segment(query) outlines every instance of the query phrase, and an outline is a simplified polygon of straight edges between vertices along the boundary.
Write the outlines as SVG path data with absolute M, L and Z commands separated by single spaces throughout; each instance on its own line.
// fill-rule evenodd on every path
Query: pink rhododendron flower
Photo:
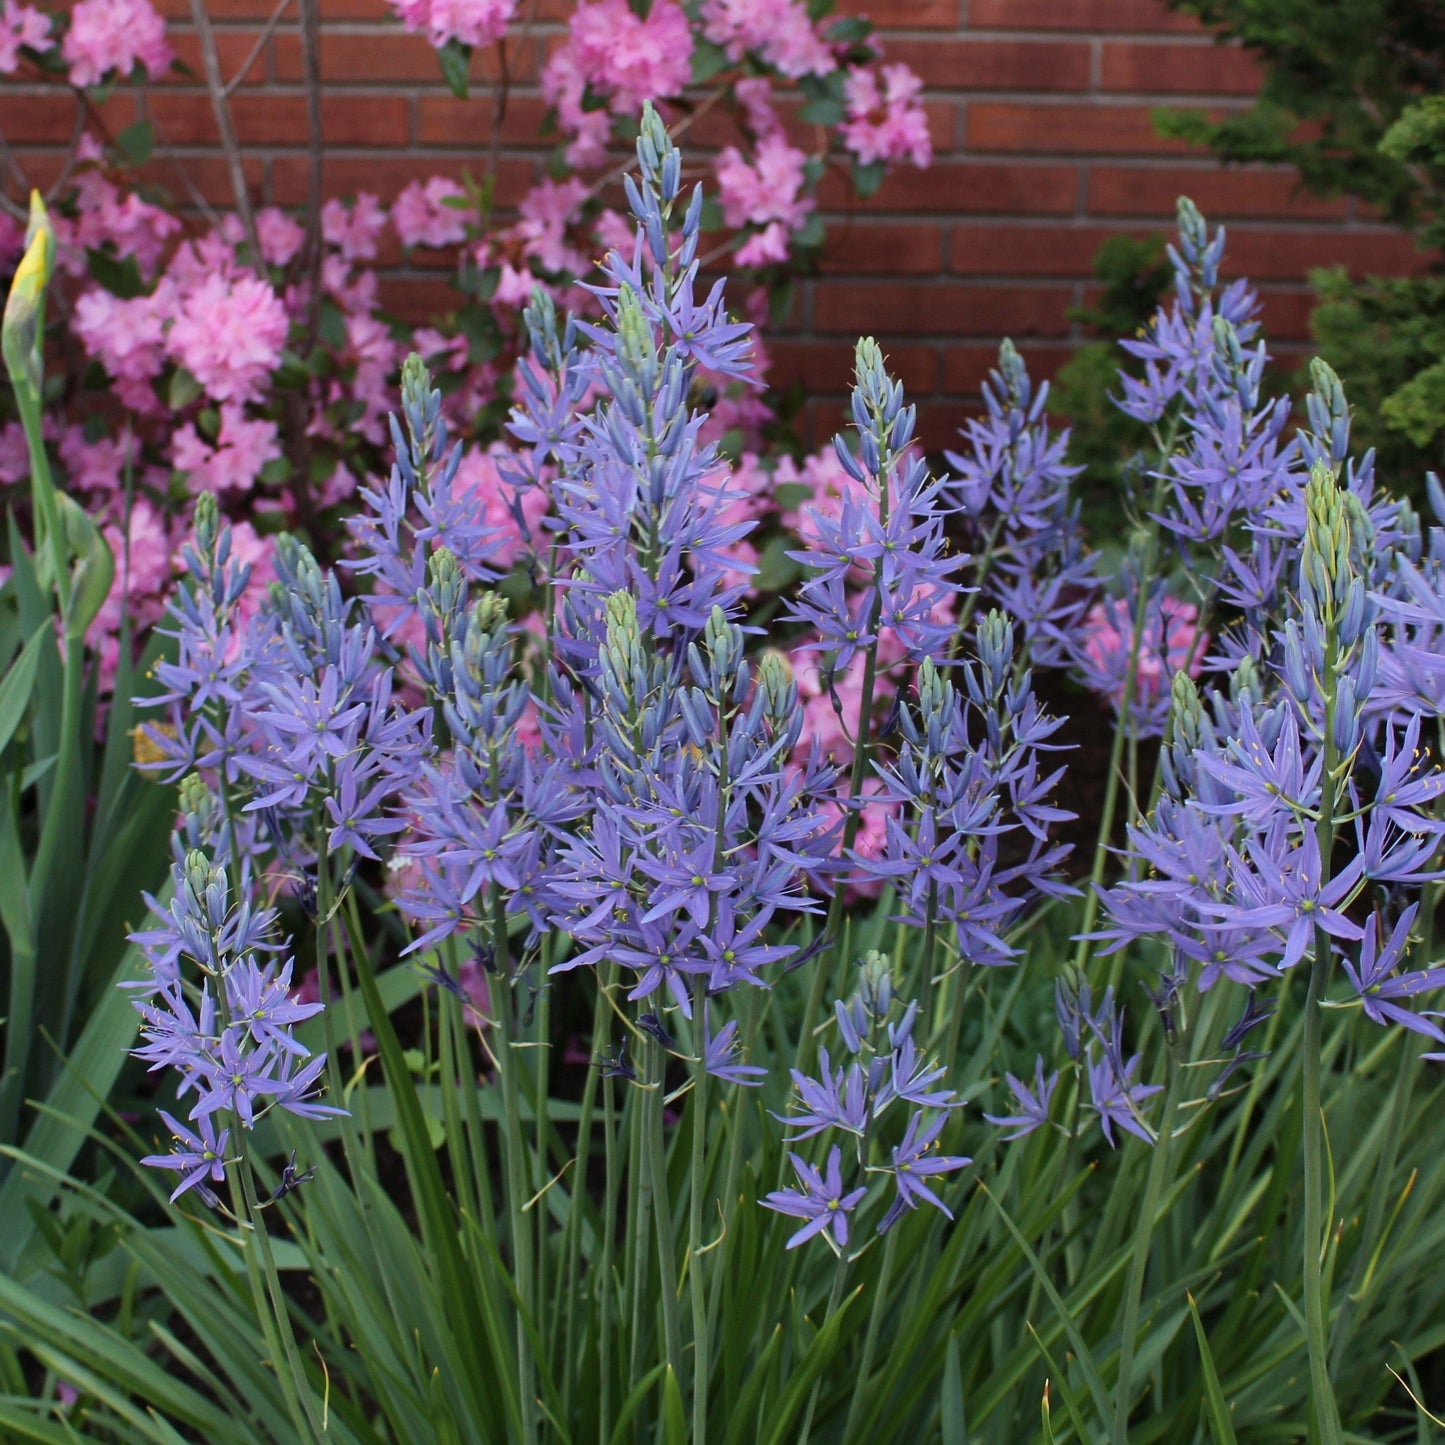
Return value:
M 605 158 L 610 129 L 610 120 L 607 111 L 586 109 L 584 103 L 588 86 L 588 79 L 571 44 L 565 43 L 552 53 L 542 73 L 543 97 L 555 108 L 561 129 L 572 137 L 565 151 L 565 159 L 570 166 L 581 168 L 600 164 Z
M 76 179 L 77 218 L 64 238 L 78 251 L 111 246 L 120 257 L 134 259 L 142 275 L 149 280 L 155 276 L 170 241 L 181 232 L 180 220 L 132 192 L 125 196 L 96 169 L 82 169 Z M 74 269 L 76 275 L 84 271 L 83 255 Z M 99 149 L 95 147 L 91 159 L 100 160 Z
M 727 224 L 734 227 L 749 223 L 761 225 L 776 221 L 792 230 L 800 226 L 813 207 L 812 199 L 800 195 L 804 184 L 807 158 L 804 152 L 788 143 L 781 133 L 763 138 L 751 163 L 734 147 L 726 147 L 718 158 L 717 181 Z
M 133 410 L 154 410 L 156 401 L 148 383 L 162 371 L 165 360 L 163 297 L 141 296 L 125 300 L 96 288 L 82 293 L 75 302 L 72 325 L 87 353 L 101 364 L 115 381 L 122 401 Z
M 704 0 L 701 11 L 706 39 L 723 48 L 731 61 L 738 62 L 747 51 L 754 51 L 786 76 L 825 75 L 836 69 L 837 63 L 830 46 L 823 40 L 808 17 L 806 8 L 795 0 Z
M 50 35 L 50 18 L 32 6 L 19 4 L 14 0 L 6 0 L 0 12 L 0 74 L 7 74 L 17 70 L 20 57 L 19 52 L 22 46 L 38 53 L 50 49 L 54 43 Z
M 270 375 L 279 364 L 290 325 L 284 305 L 268 283 L 250 274 L 233 278 L 212 274 L 183 293 L 167 337 L 167 349 L 172 358 L 194 375 L 208 394 L 217 401 L 258 401 L 265 395 Z
M 23 426 L 16 420 L 0 427 L 0 484 L 11 484 L 28 480 L 30 473 L 29 452 Z
M 408 32 L 425 34 L 433 46 L 440 47 L 453 40 L 469 46 L 490 44 L 504 34 L 515 12 L 517 0 L 389 0 Z
M 857 652 L 846 668 L 835 676 L 831 694 L 824 678 L 825 662 L 817 652 L 795 649 L 789 659 L 803 707 L 804 725 L 793 760 L 801 762 L 806 758 L 815 739 L 825 754 L 830 754 L 841 764 L 852 759 L 862 707 L 863 682 L 866 660 L 863 652 Z M 895 689 L 893 683 L 881 672 L 874 680 L 873 713 L 890 706 Z M 833 692 L 841 709 L 841 716 L 834 702 Z
M 579 5 L 571 17 L 569 45 L 582 78 L 598 93 L 608 95 L 612 112 L 631 115 L 641 109 L 642 101 L 663 99 L 681 93 L 691 81 L 692 36 L 686 14 L 671 0 L 654 0 L 645 19 L 636 14 L 625 0 L 599 0 Z
M 737 265 L 748 267 L 760 267 L 785 261 L 788 254 L 788 233 L 780 222 L 773 220 L 743 243 L 734 254 Z
M 501 533 L 502 544 L 495 556 L 496 565 L 507 568 L 529 547 L 535 548 L 539 540 L 539 524 L 549 505 L 548 493 L 544 487 L 530 487 L 520 493 L 521 511 L 531 537 L 524 536 L 510 507 L 514 491 L 501 481 L 496 458 L 508 450 L 503 443 L 494 443 L 487 450 L 471 449 L 464 453 L 457 471 L 454 487 L 456 496 L 474 495 L 483 503 L 483 521 Z
M 78 88 L 94 85 L 111 71 L 127 76 L 137 61 L 144 65 L 149 76 L 156 77 L 170 65 L 174 55 L 165 37 L 165 23 L 146 0 L 79 0 L 70 13 L 70 26 L 61 46 L 61 56 L 70 65 L 69 82 Z
M 562 182 L 542 180 L 519 203 L 520 222 L 510 230 L 521 243 L 526 254 L 534 259 L 546 270 L 581 274 L 588 269 L 588 262 L 577 249 L 566 243 L 565 228 L 577 217 L 588 194 L 588 186 L 578 178 L 574 177 Z
M 1187 665 L 1191 676 L 1199 675 L 1209 637 L 1197 629 L 1198 612 L 1195 605 L 1166 595 L 1147 610 L 1144 633 L 1140 641 L 1134 696 L 1142 708 L 1168 699 L 1174 674 Z M 1090 689 L 1121 705 L 1129 659 L 1135 631 L 1131 606 L 1119 598 L 1095 604 L 1085 616 L 1080 663 Z
M 918 167 L 926 167 L 932 159 L 931 139 L 926 115 L 916 98 L 923 82 L 904 65 L 882 66 L 883 87 L 880 92 L 877 78 L 871 70 L 860 67 L 850 71 L 845 80 L 845 94 L 849 119 L 840 129 L 845 144 L 863 164 L 909 159 Z
M 377 257 L 379 236 L 386 226 L 386 214 L 375 194 L 362 191 L 351 204 L 335 199 L 325 202 L 321 212 L 323 242 L 328 246 L 337 250 L 344 261 L 373 260 Z
M 129 429 L 118 438 L 106 436 L 93 441 L 87 440 L 84 428 L 73 426 L 65 429 L 57 444 L 56 449 L 65 468 L 70 491 L 99 494 L 104 503 L 122 504 L 127 468 L 131 469 L 133 482 L 141 479 L 141 442 Z
M 255 226 L 263 260 L 269 266 L 284 267 L 300 252 L 305 240 L 305 230 L 299 223 L 276 207 L 266 207 L 255 213 Z
M 191 492 L 212 491 L 221 494 L 251 492 L 265 464 L 281 457 L 276 423 L 266 418 L 247 418 L 243 406 L 228 401 L 220 406 L 220 425 L 215 445 L 208 445 L 190 422 L 178 429 L 172 440 L 172 461 L 177 469 L 187 474 Z
M 403 244 L 409 248 L 417 246 L 440 247 L 460 243 L 466 237 L 466 213 L 444 202 L 465 197 L 463 187 L 448 178 L 437 176 L 425 182 L 411 182 L 400 194 L 392 205 L 391 220 Z
M 771 82 L 766 76 L 741 78 L 733 87 L 733 97 L 743 108 L 747 127 L 759 139 L 773 134 L 781 130 L 781 122 L 772 104 L 773 90 Z
M 124 530 L 117 522 L 105 522 L 100 529 L 114 557 L 115 571 L 110 591 L 87 632 L 87 639 L 98 658 L 100 688 L 104 694 L 112 691 L 120 657 L 119 630 L 123 613 L 137 630 L 147 629 L 162 617 L 172 575 L 171 562 L 173 547 L 164 518 L 144 496 L 133 500 Z

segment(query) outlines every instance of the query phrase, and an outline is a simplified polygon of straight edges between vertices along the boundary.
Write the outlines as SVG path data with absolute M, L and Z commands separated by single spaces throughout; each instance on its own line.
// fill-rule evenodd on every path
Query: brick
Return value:
M 403 97 L 369 97 L 322 95 L 322 136 L 326 146 L 396 148 L 409 144 L 407 104 Z M 303 147 L 307 140 L 306 102 L 303 95 L 239 95 L 232 98 L 232 119 L 241 145 Z M 211 102 L 208 95 L 167 93 L 151 98 L 151 110 L 161 132 L 173 140 L 184 138 L 187 145 L 216 145 L 218 134 Z
M 965 34 L 956 38 L 887 38 L 886 50 L 887 60 L 907 64 L 931 88 L 955 90 L 1011 91 L 1086 91 L 1090 84 L 1090 47 L 1085 41 L 1063 42 L 1024 40 L 988 40 Z
M 951 241 L 951 269 L 957 274 L 972 276 L 1043 277 L 1080 277 L 1089 275 L 1090 260 L 1105 239 L 1125 228 L 1094 225 L 1033 226 L 998 222 L 956 226 Z
M 978 29 L 993 28 L 1107 32 L 1197 32 L 1200 27 L 1191 17 L 1170 12 L 1160 0 L 970 0 L 969 19 L 971 26 Z
M 841 16 L 861 15 L 872 20 L 876 26 L 887 29 L 934 29 L 945 30 L 957 28 L 961 25 L 960 0 L 904 0 L 900 3 L 880 3 L 876 0 L 841 0 L 834 12 Z M 890 40 L 889 55 L 893 53 Z
M 378 295 L 382 308 L 407 323 L 416 324 L 428 321 L 456 307 L 460 295 L 449 283 L 437 279 L 402 276 L 381 277 L 378 288 Z
M 742 145 L 742 132 L 731 112 L 719 106 L 706 111 L 687 132 L 683 142 L 689 155 L 716 151 L 726 145 Z M 935 155 L 951 154 L 956 148 L 960 105 L 956 100 L 930 100 L 922 102 Z M 776 108 L 788 141 L 809 152 L 817 148 L 819 137 L 818 126 L 795 119 L 803 98 L 795 93 L 791 98 L 784 91 Z
M 1132 42 L 1105 43 L 1102 48 L 1099 90 L 1106 92 L 1128 92 L 1146 94 L 1255 95 L 1263 75 L 1255 58 L 1239 47 L 1215 44 L 1152 43 Z
M 77 98 L 67 90 L 57 90 L 52 93 L 24 94 L 0 92 L 0 131 L 10 145 L 64 146 L 68 144 L 75 122 L 78 106 Z
M 1276 289 L 1266 287 L 1261 290 L 1261 316 L 1264 334 L 1273 350 L 1275 341 L 1304 340 L 1310 337 L 1310 319 L 1315 303 L 1314 291 L 1300 288 Z
M 937 275 L 943 265 L 943 232 L 937 225 L 919 222 L 891 224 L 859 221 L 830 226 L 822 262 L 822 272 L 876 275 Z
M 156 78 L 156 86 L 162 90 L 180 87 L 193 87 L 204 84 L 204 66 L 198 38 L 191 32 L 172 32 L 167 34 L 178 59 L 190 74 L 169 70 Z M 217 60 L 224 80 L 228 84 L 237 76 L 252 54 L 258 37 L 255 33 L 215 32 Z M 238 83 L 241 87 L 265 84 L 267 47 L 263 46 L 261 52 Z
M 1429 258 L 1417 251 L 1408 236 L 1392 231 L 1342 231 L 1337 229 L 1291 232 L 1268 229 L 1245 230 L 1237 227 L 1229 232 L 1226 259 L 1230 274 L 1250 276 L 1254 280 L 1302 280 L 1311 268 L 1342 265 L 1352 274 L 1406 274 L 1424 269 Z
M 192 187 L 212 207 L 230 207 L 234 201 L 229 168 L 223 157 L 213 153 L 183 154 L 161 155 L 151 161 L 140 173 L 143 181 L 165 189 L 182 204 L 191 204 Z M 243 157 L 242 169 L 248 192 L 253 204 L 261 204 L 266 165 L 258 156 Z
M 862 282 L 825 279 L 812 283 L 813 330 L 820 335 L 856 336 L 871 333 L 889 337 L 944 336 L 1063 336 L 1069 328 L 1065 313 L 1072 302 L 1072 289 L 1065 286 L 981 286 L 938 280 L 920 284 L 905 282 Z
M 766 378 L 770 386 L 785 389 L 796 382 L 804 385 L 811 393 L 845 397 L 851 385 L 853 350 L 844 340 L 769 339 L 767 346 L 770 363 Z M 885 347 L 885 356 L 890 374 L 903 383 L 908 396 L 933 394 L 937 390 L 939 353 L 934 347 L 920 343 L 905 343 Z
M 988 213 L 1055 215 L 1074 213 L 1078 187 L 1077 170 L 1073 165 L 943 160 L 922 171 L 909 167 L 891 173 L 874 196 L 866 200 L 856 197 L 844 166 L 831 168 L 819 185 L 819 202 L 825 209 L 869 212 Z
M 494 110 L 489 97 L 464 101 L 452 96 L 425 95 L 418 98 L 416 140 L 420 146 L 468 147 L 486 143 L 491 139 Z M 540 132 L 548 107 L 538 95 L 514 94 L 508 97 L 502 132 L 503 139 L 514 144 L 521 138 L 536 138 L 541 145 Z
M 1090 165 L 1086 208 L 1089 214 L 1159 218 L 1171 226 L 1178 195 L 1188 195 L 1211 221 L 1239 218 L 1344 219 L 1350 212 L 1346 198 L 1320 198 L 1299 189 L 1293 170 L 1231 169 Z
M 976 102 L 969 105 L 966 117 L 965 142 L 970 151 L 1009 151 L 1056 154 L 1158 155 L 1198 153 L 1188 142 L 1159 136 L 1151 119 L 1155 107 L 1143 105 L 1058 103 Z
M 320 38 L 320 71 L 323 85 L 401 85 L 411 83 L 429 83 L 440 89 L 445 89 L 436 53 L 424 37 L 400 30 L 340 31 L 323 29 Z M 299 38 L 294 32 L 273 37 L 276 78 L 288 84 L 304 79 Z M 509 50 L 509 75 L 513 84 L 536 78 L 536 44 L 530 43 Z M 500 75 L 494 46 L 473 53 L 470 76 L 475 84 L 491 83 Z
M 486 167 L 486 157 L 428 159 L 424 167 L 411 157 L 392 156 L 371 158 L 326 155 L 322 183 L 327 196 L 350 196 L 366 190 L 376 194 L 383 203 L 389 204 L 409 182 L 438 174 L 460 179 L 464 169 L 479 178 Z M 281 206 L 304 203 L 309 193 L 307 161 L 302 155 L 277 156 L 271 163 L 272 202 Z M 503 159 L 499 162 L 495 204 L 504 209 L 513 207 L 534 181 L 537 169 L 529 162 Z

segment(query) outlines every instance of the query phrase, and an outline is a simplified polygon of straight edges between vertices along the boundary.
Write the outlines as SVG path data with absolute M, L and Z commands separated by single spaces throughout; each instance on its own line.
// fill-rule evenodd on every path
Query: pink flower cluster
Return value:
M 1168 698 L 1174 674 L 1186 666 L 1191 676 L 1199 675 L 1210 637 L 1197 629 L 1198 610 L 1194 604 L 1165 595 L 1148 605 L 1138 651 L 1134 695 L 1141 710 L 1163 703 Z M 1119 598 L 1095 604 L 1085 616 L 1081 666 L 1089 686 L 1118 706 L 1122 701 L 1129 657 L 1134 641 L 1134 624 L 1129 604 Z
M 844 143 L 863 164 L 909 159 L 917 167 L 927 167 L 933 156 L 926 114 L 917 99 L 923 83 L 904 65 L 883 65 L 881 91 L 875 73 L 865 68 L 851 69 L 844 83 L 848 117 L 841 130 Z
M 466 46 L 488 45 L 503 36 L 515 12 L 517 0 L 389 0 L 392 7 L 408 31 L 426 35 L 431 44 L 438 48 L 454 40 Z
M 144 628 L 159 615 L 191 497 L 204 490 L 219 497 L 233 521 L 236 549 L 257 564 L 252 586 L 257 598 L 271 576 L 269 544 L 251 522 L 268 513 L 283 526 L 347 500 L 362 479 L 384 472 L 397 375 L 409 338 L 382 310 L 377 262 L 388 226 L 406 249 L 462 246 L 461 267 L 486 272 L 485 304 L 468 297 L 444 329 L 420 328 L 410 338 L 437 372 L 448 426 L 467 444 L 458 481 L 509 538 L 502 562 L 520 561 L 547 505 L 545 488 L 527 494 L 520 522 L 510 511 L 492 447 L 522 340 L 520 312 L 540 284 L 574 315 L 597 314 L 598 298 L 584 286 L 593 256 L 634 245 L 632 222 L 601 204 L 590 178 L 575 174 L 539 182 L 519 204 L 515 219 L 477 234 L 481 218 L 454 179 L 420 175 L 387 207 L 371 193 L 322 206 L 319 298 L 302 259 L 307 233 L 295 217 L 270 206 L 255 213 L 256 255 L 234 215 L 197 234 L 139 193 L 89 135 L 75 154 L 69 190 L 51 210 L 70 304 L 52 313 L 109 380 L 92 406 L 83 384 L 67 388 L 79 404 L 47 427 L 68 487 L 99 517 L 118 555 L 130 557 L 94 630 L 106 682 L 117 660 L 114 632 L 123 611 Z M 717 188 L 729 226 L 744 231 L 735 259 L 752 268 L 782 263 L 813 210 L 817 163 L 789 140 L 774 106 L 774 79 L 829 74 L 841 61 L 800 0 L 701 0 L 697 8 L 653 0 L 643 16 L 625 0 L 580 0 L 543 76 L 576 165 L 603 161 L 617 122 L 632 118 L 644 98 L 666 102 L 691 87 L 695 45 L 710 40 L 741 69 L 722 82 L 742 132 L 717 160 Z M 152 77 L 172 59 L 163 21 L 148 0 L 78 0 L 57 22 L 22 0 L 0 0 L 0 74 L 58 44 L 75 86 L 129 75 L 139 62 Z M 770 470 L 749 453 L 735 469 L 729 521 L 764 522 L 776 515 L 775 486 L 788 480 L 809 482 L 817 505 L 830 506 L 847 480 L 830 454 Z M 517 9 L 516 0 L 391 0 L 403 24 L 437 44 L 476 45 L 500 38 Z M 701 440 L 756 447 L 769 411 L 757 390 L 701 373 L 697 383 L 715 392 Z M 0 482 L 21 482 L 29 474 L 23 436 L 10 424 L 0 428 Z M 881 106 L 905 106 L 916 96 L 893 66 Z M 17 254 L 24 230 L 0 216 L 0 254 Z M 757 324 L 767 310 L 765 290 L 732 299 Z M 130 290 L 90 260 L 94 252 L 132 269 Z M 731 549 L 740 579 L 759 558 L 753 540 Z M 129 412 L 120 441 L 104 435 L 118 404 Z M 814 692 L 807 705 L 832 719 L 832 702 Z M 306 474 L 287 480 L 299 460 Z
M 392 204 L 391 221 L 405 247 L 425 246 L 437 248 L 460 243 L 466 236 L 466 212 L 452 203 L 466 200 L 462 186 L 447 178 L 438 176 L 424 182 L 414 181 L 407 185 Z
M 50 18 L 32 6 L 17 3 L 17 0 L 5 0 L 0 11 L 0 74 L 9 74 L 18 68 L 22 46 L 38 54 L 51 49 L 54 43 L 50 33 Z
M 693 37 L 687 16 L 673 0 L 655 0 L 644 19 L 635 13 L 625 0 L 597 0 L 579 5 L 571 18 L 568 37 L 549 59 L 541 77 L 544 97 L 557 108 L 559 124 L 574 138 L 566 153 L 571 165 L 592 165 L 602 160 L 611 131 L 611 114 L 637 114 L 644 100 L 677 96 L 690 84 Z M 584 102 L 588 90 L 607 99 L 608 110 L 586 110 Z
M 755 51 L 782 74 L 794 78 L 826 75 L 838 67 L 833 51 L 809 19 L 805 6 L 796 0 L 703 0 L 701 11 L 706 38 L 723 49 L 731 61 L 739 62 L 748 51 Z
M 97 84 L 113 70 L 124 78 L 139 61 L 153 78 L 168 68 L 175 55 L 165 37 L 165 22 L 146 0 L 78 0 L 70 12 L 70 24 L 61 46 L 61 56 L 70 65 L 69 82 L 79 88 Z
M 763 228 L 736 252 L 739 265 L 762 266 L 787 258 L 789 234 L 799 228 L 813 208 L 813 200 L 803 194 L 807 157 L 778 131 L 761 138 L 751 163 L 733 146 L 726 147 L 719 157 L 716 174 L 726 222 L 735 228 L 749 223 Z

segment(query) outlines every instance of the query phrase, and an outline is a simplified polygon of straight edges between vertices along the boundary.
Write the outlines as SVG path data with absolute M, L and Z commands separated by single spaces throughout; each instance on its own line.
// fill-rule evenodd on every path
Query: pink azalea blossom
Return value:
M 474 495 L 483 503 L 483 521 L 501 533 L 502 544 L 495 558 L 499 565 L 506 568 L 516 561 L 527 547 L 536 547 L 539 539 L 539 524 L 549 505 L 548 492 L 542 487 L 531 487 L 521 493 L 521 510 L 531 538 L 524 536 L 509 506 L 513 493 L 501 480 L 497 465 L 497 456 L 508 451 L 503 443 L 495 443 L 486 450 L 472 449 L 463 454 L 454 483 L 457 496 Z
M 838 65 L 831 49 L 808 18 L 806 7 L 795 0 L 704 0 L 701 11 L 706 39 L 722 47 L 731 61 L 738 62 L 751 50 L 786 76 L 827 75 Z
M 23 427 L 17 420 L 0 426 L 0 484 L 11 484 L 28 480 L 30 474 L 29 451 Z
M 119 504 L 122 500 L 127 468 L 131 470 L 133 482 L 140 479 L 141 443 L 133 432 L 125 431 L 119 439 L 106 436 L 89 442 L 83 427 L 73 426 L 65 429 L 56 448 L 65 467 L 70 491 L 82 493 L 98 493 L 105 501 Z
M 87 353 L 100 362 L 114 380 L 137 384 L 136 389 L 148 388 L 149 382 L 162 371 L 165 359 L 163 297 L 146 295 L 124 300 L 98 288 L 82 293 L 76 300 L 73 313 L 73 327 Z
M 266 207 L 256 213 L 255 224 L 262 257 L 267 265 L 281 267 L 288 265 L 300 251 L 305 241 L 305 230 L 299 223 L 276 207 Z
M 741 78 L 733 87 L 733 98 L 743 107 L 747 128 L 759 139 L 777 133 L 781 128 L 781 123 L 772 104 L 773 90 L 771 81 L 765 76 Z
M 325 202 L 321 212 L 323 241 L 327 246 L 338 250 L 343 261 L 374 260 L 378 253 L 378 240 L 386 224 L 386 214 L 375 194 L 362 191 L 351 204 L 335 199 Z
M 850 70 L 844 82 L 848 119 L 840 129 L 845 144 L 862 163 L 889 162 L 909 158 L 916 167 L 926 167 L 932 159 L 931 138 L 925 113 L 916 98 L 923 83 L 904 65 L 882 66 L 883 86 L 880 92 L 877 78 L 871 70 L 861 67 Z
M 391 221 L 405 247 L 426 246 L 435 248 L 459 243 L 466 238 L 466 213 L 444 203 L 466 195 L 461 186 L 448 178 L 437 176 L 425 182 L 413 181 L 401 192 L 392 206 Z
M 1165 595 L 1148 610 L 1138 656 L 1134 695 L 1141 708 L 1161 701 L 1169 694 L 1174 674 L 1187 665 L 1191 677 L 1199 675 L 1209 638 L 1197 629 L 1198 611 L 1194 604 Z M 1134 633 L 1131 608 L 1120 600 L 1095 604 L 1085 616 L 1081 662 L 1088 685 L 1120 705 Z
M 764 226 L 771 222 L 779 222 L 789 230 L 798 228 L 814 206 L 812 200 L 800 194 L 804 184 L 807 158 L 804 152 L 793 146 L 779 133 L 763 138 L 750 162 L 733 146 L 726 147 L 718 158 L 717 178 L 726 224 L 734 227 L 749 223 Z
M 32 6 L 19 4 L 14 0 L 6 0 L 0 12 L 0 74 L 8 74 L 18 69 L 21 47 L 40 52 L 51 49 L 54 42 L 50 35 L 50 18 Z
M 79 0 L 70 13 L 70 25 L 61 47 L 61 56 L 70 65 L 69 82 L 78 88 L 95 85 L 112 70 L 127 77 L 137 61 L 144 65 L 148 75 L 155 78 L 169 66 L 174 55 L 165 37 L 165 22 L 146 0 Z
M 134 259 L 142 275 L 148 279 L 153 278 L 171 241 L 181 230 L 180 222 L 166 211 L 145 201 L 133 192 L 122 197 L 117 187 L 105 178 L 98 169 L 80 169 L 76 183 L 77 219 L 67 238 L 70 245 L 78 250 L 102 249 L 108 245 L 120 256 Z M 94 159 L 99 159 L 98 147 Z
M 232 401 L 220 406 L 220 426 L 214 447 L 205 442 L 190 422 L 179 428 L 172 439 L 172 459 L 177 470 L 186 473 L 192 492 L 211 491 L 221 495 L 251 492 L 266 464 L 281 457 L 276 423 L 266 418 L 248 418 L 242 406 Z
M 788 256 L 788 233 L 780 221 L 771 221 L 760 231 L 751 236 L 735 251 L 735 259 L 738 265 L 748 267 L 760 267 L 783 262 Z
M 213 274 L 184 292 L 167 337 L 167 350 L 173 359 L 193 374 L 208 394 L 217 401 L 258 401 L 265 395 L 271 374 L 279 364 L 289 329 L 289 319 L 282 302 L 268 282 L 247 274 L 231 278 Z
M 692 34 L 686 15 L 672 0 L 655 0 L 645 18 L 639 17 L 625 0 L 599 0 L 578 5 L 571 18 L 569 43 L 579 73 L 596 92 L 608 95 L 612 112 L 631 115 L 640 110 L 643 101 L 663 99 L 681 93 L 691 81 Z
M 432 45 L 438 48 L 453 40 L 469 46 L 490 44 L 503 36 L 515 12 L 517 0 L 389 0 L 408 32 L 425 34 Z

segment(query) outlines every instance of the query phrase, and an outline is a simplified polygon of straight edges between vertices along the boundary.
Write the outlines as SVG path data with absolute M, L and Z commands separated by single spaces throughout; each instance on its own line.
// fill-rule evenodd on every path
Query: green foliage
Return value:
M 1217 121 L 1190 112 L 1159 117 L 1160 130 L 1209 147 L 1225 161 L 1286 164 L 1297 170 L 1305 187 L 1318 194 L 1355 195 L 1379 208 L 1388 218 L 1412 228 L 1438 208 L 1438 194 L 1397 157 L 1381 149 L 1380 141 L 1413 99 L 1439 91 L 1445 76 L 1445 14 L 1430 0 L 1342 0 L 1322 6 L 1315 0 L 1165 0 L 1171 10 L 1194 15 L 1223 38 L 1237 41 L 1262 59 L 1264 74 L 1255 106 Z
M 1425 252 L 1429 273 L 1409 278 L 1350 278 L 1337 267 L 1312 276 L 1319 300 L 1311 325 L 1322 356 L 1340 373 L 1348 376 L 1360 420 L 1359 441 L 1376 447 L 1384 479 L 1418 478 L 1445 459 L 1445 291 L 1439 254 L 1445 241 L 1445 98 L 1445 12 L 1428 0 L 1346 0 L 1323 6 L 1311 0 L 1166 0 L 1171 9 L 1195 15 L 1222 37 L 1239 41 L 1262 60 L 1264 75 L 1255 105 L 1218 121 L 1190 112 L 1161 112 L 1155 117 L 1158 130 L 1207 147 L 1225 161 L 1293 166 L 1304 188 L 1322 196 L 1351 195 L 1412 234 Z

